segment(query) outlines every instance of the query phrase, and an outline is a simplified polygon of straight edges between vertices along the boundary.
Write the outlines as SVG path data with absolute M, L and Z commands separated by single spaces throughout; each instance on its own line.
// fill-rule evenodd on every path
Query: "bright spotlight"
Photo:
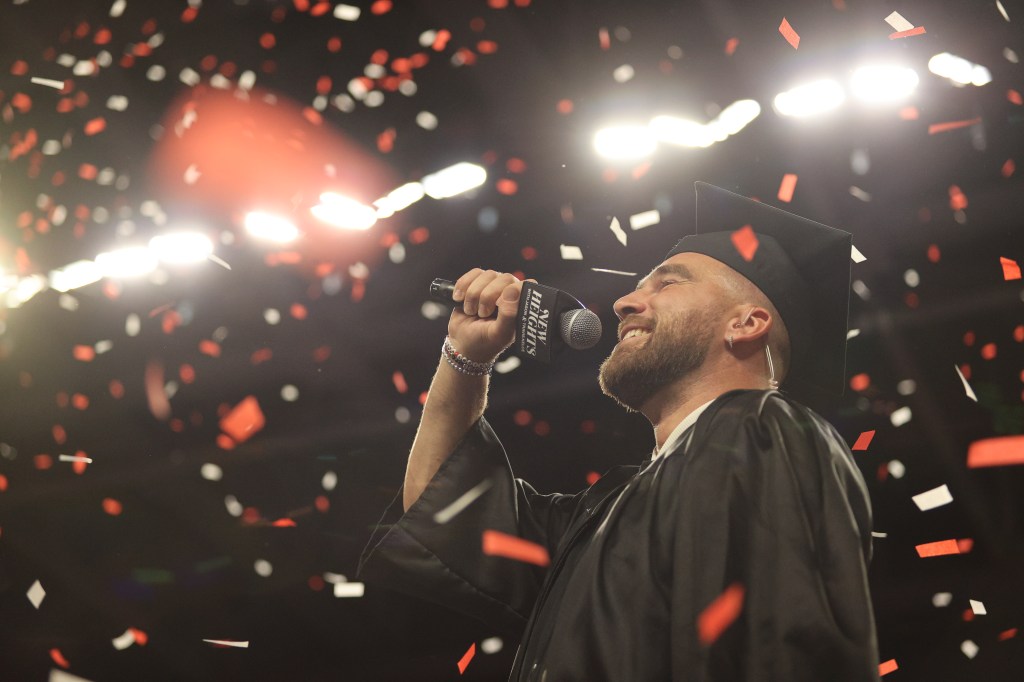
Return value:
M 850 85 L 853 94 L 859 99 L 868 103 L 885 103 L 898 101 L 907 97 L 913 92 L 920 80 L 916 71 L 910 68 L 894 66 L 879 66 L 861 67 L 852 73 Z
M 16 308 L 27 301 L 46 288 L 47 284 L 46 278 L 40 275 L 30 275 L 17 281 L 6 295 L 6 305 L 10 308 Z
M 649 132 L 659 141 L 683 147 L 708 147 L 716 141 L 705 125 L 690 120 L 664 115 L 653 117 L 649 125 Z
M 838 107 L 846 99 L 842 88 L 836 81 L 829 79 L 824 79 L 793 88 L 777 95 L 774 100 L 774 107 L 779 114 L 792 117 L 808 117 L 829 111 Z
M 248 233 L 257 238 L 280 243 L 287 243 L 296 240 L 300 234 L 298 228 L 289 220 L 280 216 L 261 211 L 254 211 L 246 214 L 244 220 L 244 225 Z
M 633 161 L 648 157 L 655 151 L 657 142 L 654 134 L 648 126 L 624 125 L 605 128 L 597 131 L 593 140 L 594 148 L 600 156 L 610 160 Z
M 146 247 L 140 246 L 136 247 L 128 247 L 109 252 L 101 253 L 96 257 L 95 262 L 104 276 L 114 278 L 136 277 L 150 273 L 156 269 L 158 263 L 155 255 Z
M 465 162 L 461 162 L 424 177 L 422 183 L 425 193 L 432 198 L 437 199 L 448 198 L 465 192 L 480 186 L 487 180 L 486 170 L 481 166 Z
M 169 263 L 181 264 L 203 262 L 213 253 L 214 246 L 211 240 L 204 234 L 197 232 L 177 232 L 153 237 L 149 243 L 149 248 L 159 260 Z
M 761 107 L 757 101 L 750 99 L 736 101 L 720 112 L 715 122 L 727 136 L 735 135 L 760 115 Z
M 986 67 L 973 63 L 961 57 L 948 53 L 939 53 L 930 59 L 928 65 L 929 70 L 934 74 L 947 79 L 958 85 L 965 85 L 972 84 L 976 86 L 982 86 L 992 81 L 992 75 Z
M 372 227 L 377 221 L 377 215 L 375 209 L 360 203 L 348 197 L 332 192 L 325 192 L 320 195 L 321 204 L 311 207 L 312 214 L 319 220 L 337 228 L 352 230 L 366 230 Z
M 104 273 L 95 261 L 81 260 L 70 264 L 62 268 L 49 272 L 49 287 L 63 293 L 73 289 L 84 287 L 101 279 Z
M 386 218 L 420 200 L 425 194 L 422 183 L 414 182 L 402 185 L 383 197 L 373 202 L 377 209 L 376 214 L 379 219 Z

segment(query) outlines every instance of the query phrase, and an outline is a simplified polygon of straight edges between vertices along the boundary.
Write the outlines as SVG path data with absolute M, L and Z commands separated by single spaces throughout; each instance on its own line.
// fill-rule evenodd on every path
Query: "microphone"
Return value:
M 602 329 L 600 320 L 596 314 L 584 307 L 582 303 L 564 291 L 531 282 L 523 282 L 516 321 L 516 345 L 521 353 L 548 363 L 567 346 L 575 350 L 586 350 L 597 344 L 601 337 Z M 455 283 L 442 279 L 434 279 L 430 286 L 430 296 L 435 300 L 452 305 L 460 305 L 452 298 Z M 559 330 L 557 335 L 550 333 L 552 322 L 557 319 Z

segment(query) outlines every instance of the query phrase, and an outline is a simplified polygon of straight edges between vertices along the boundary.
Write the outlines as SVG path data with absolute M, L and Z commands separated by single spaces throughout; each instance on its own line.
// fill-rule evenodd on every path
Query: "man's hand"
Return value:
M 448 333 L 454 348 L 473 362 L 489 363 L 513 343 L 515 336 L 515 321 L 523 282 L 510 274 L 475 268 L 456 280 L 453 299 L 463 305 L 454 309 L 449 322 Z M 498 317 L 492 317 L 496 309 Z

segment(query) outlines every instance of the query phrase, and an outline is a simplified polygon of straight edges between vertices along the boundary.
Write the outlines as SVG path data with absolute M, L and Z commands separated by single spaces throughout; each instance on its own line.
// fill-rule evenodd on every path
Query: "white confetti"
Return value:
M 333 14 L 336 19 L 347 21 L 356 21 L 360 16 L 362 10 L 358 7 L 344 4 L 340 4 L 335 6 Z
M 92 682 L 89 680 L 66 672 L 55 668 L 51 670 L 48 678 L 48 682 Z
M 188 185 L 194 185 L 199 180 L 203 173 L 198 168 L 196 164 L 191 164 L 186 169 L 183 178 L 184 182 Z
M 438 302 L 430 301 L 425 301 L 421 307 L 421 313 L 427 320 L 436 320 L 447 312 L 447 308 Z
M 186 67 L 179 73 L 179 78 L 185 85 L 194 86 L 200 82 L 201 78 L 200 74 L 190 68 Z M 151 80 L 158 80 L 160 79 L 155 79 L 151 78 Z
M 860 335 L 860 329 L 854 328 L 848 330 L 847 335 L 847 341 Z
M 933 595 L 932 602 L 936 608 L 942 608 L 948 606 L 952 600 L 952 594 L 948 592 L 941 592 Z
M 503 647 L 503 640 L 498 637 L 493 637 L 482 640 L 480 648 L 483 654 L 494 654 L 500 652 Z
M 230 271 L 232 269 L 230 265 L 225 261 L 216 255 L 211 253 L 207 257 L 208 260 Z
M 417 114 L 415 121 L 417 125 L 426 130 L 433 130 L 437 128 L 438 124 L 438 120 L 436 116 L 430 112 L 426 111 L 422 111 Z
M 254 562 L 254 569 L 257 574 L 262 577 L 269 577 L 273 572 L 273 567 L 270 562 L 262 559 L 259 559 Z
M 129 100 L 126 96 L 118 95 L 113 95 L 108 98 L 106 104 L 107 108 L 116 111 L 125 111 L 129 104 Z
M 616 82 L 621 83 L 627 82 L 633 78 L 635 74 L 634 68 L 627 63 L 616 68 L 613 72 L 613 78 Z
M 494 370 L 501 374 L 506 374 L 516 369 L 521 365 L 521 361 L 518 356 L 513 355 L 501 361 L 495 363 Z
M 135 643 L 135 636 L 131 629 L 127 629 L 123 634 L 112 640 L 112 643 L 115 649 L 119 650 L 123 650 Z
M 217 465 L 213 463 L 204 463 L 201 468 L 200 473 L 205 480 L 214 481 L 218 481 L 222 479 L 223 475 L 222 469 Z
M 34 84 L 42 85 L 48 87 L 60 90 L 64 88 L 65 82 L 61 80 L 57 80 L 38 77 L 33 77 L 29 80 Z
M 411 418 L 411 413 L 409 409 L 403 406 L 399 406 L 395 411 L 395 417 L 396 421 L 402 424 L 405 424 L 409 422 Z
M 489 478 L 483 481 L 462 495 L 447 507 L 434 515 L 434 521 L 439 524 L 445 524 L 468 507 L 473 502 L 493 486 L 493 480 Z
M 248 69 L 247 71 L 243 72 L 239 78 L 238 85 L 239 89 L 247 91 L 250 90 L 254 87 L 256 79 L 256 73 Z
M 629 220 L 631 229 L 636 230 L 642 229 L 660 223 L 660 213 L 657 209 L 653 209 L 636 214 L 630 216 Z
M 849 193 L 856 198 L 864 202 L 871 202 L 871 195 L 867 192 L 860 188 L 852 185 L 849 189 Z
M 983 603 L 983 602 L 975 600 L 969 600 L 970 606 L 972 610 L 975 615 L 987 615 L 987 611 Z
M 140 333 L 141 325 L 140 317 L 136 314 L 132 313 L 127 316 L 125 324 L 125 332 L 130 337 L 135 337 Z
M 890 420 L 893 426 L 898 427 L 908 423 L 912 417 L 912 412 L 910 406 L 904 406 L 894 411 L 890 416 Z
M 912 395 L 916 390 L 916 382 L 911 379 L 905 379 L 897 383 L 897 392 L 901 395 Z
M 855 245 L 851 245 L 851 258 L 854 263 L 865 262 L 866 258 L 857 248 Z
M 59 305 L 62 309 L 73 312 L 79 308 L 79 303 L 78 299 L 71 295 L 66 293 L 62 293 L 58 300 Z
M 916 270 L 912 269 L 909 269 L 904 272 L 903 278 L 908 287 L 914 288 L 920 284 L 920 275 Z
M 322 576 L 327 583 L 334 584 L 340 583 L 347 582 L 347 578 L 345 575 L 331 572 L 324 572 Z
M 561 244 L 560 249 L 561 256 L 563 260 L 582 260 L 583 256 L 581 248 L 577 246 Z
M 58 458 L 60 462 L 77 462 L 92 463 L 93 461 L 91 458 L 87 457 L 67 455 L 65 454 L 60 454 Z
M 46 595 L 46 592 L 39 580 L 36 580 L 27 591 L 26 596 L 36 609 L 38 610 Z
M 103 354 L 109 351 L 113 348 L 113 342 L 110 340 L 99 340 L 94 345 L 94 349 L 97 354 Z
M 1010 62 L 1015 64 L 1019 62 L 1019 58 L 1016 52 L 1007 46 L 1003 51 L 1003 55 L 1006 60 Z
M 913 496 L 912 499 L 921 511 L 925 511 L 949 504 L 954 500 L 946 484 Z
M 202 641 L 216 645 L 239 648 L 249 648 L 249 641 L 218 640 L 214 639 L 203 639 Z
M 627 234 L 623 231 L 617 218 L 613 217 L 609 228 L 623 246 L 627 246 Z
M 885 532 L 880 532 L 872 531 L 871 533 L 872 537 L 881 538 L 887 538 L 888 534 Z
M 896 479 L 900 479 L 905 475 L 906 469 L 904 464 L 898 460 L 891 460 L 887 465 L 887 472 Z
M 78 60 L 72 68 L 72 73 L 77 76 L 90 76 L 97 72 L 97 65 L 94 61 L 88 60 Z
M 969 398 L 975 402 L 979 402 L 972 388 L 966 379 L 962 372 L 958 366 L 954 365 L 954 367 L 961 381 L 968 399 Z
M 914 25 L 907 20 L 900 14 L 895 11 L 885 18 L 885 21 L 897 32 L 907 31 L 913 29 Z
M 326 471 L 323 476 L 321 482 L 322 487 L 327 491 L 332 491 L 336 487 L 338 480 L 337 474 L 332 471 Z
M 1010 22 L 1010 19 L 1005 9 L 1000 0 L 996 0 L 996 6 L 998 10 L 1006 22 Z
M 282 387 L 281 394 L 282 399 L 288 402 L 293 402 L 297 400 L 299 396 L 299 391 L 296 386 L 289 384 Z
M 237 499 L 234 495 L 227 495 L 225 498 L 225 505 L 228 512 L 232 516 L 237 517 L 241 516 L 244 511 L 244 507 Z
M 591 268 L 592 271 L 597 272 L 601 272 L 610 274 L 614 274 L 626 276 L 637 276 L 637 272 L 630 272 L 614 270 L 610 269 L 598 268 Z
M 362 597 L 365 591 L 365 587 L 363 583 L 357 582 L 340 582 L 334 584 L 334 596 L 338 598 L 355 598 Z
M 109 14 L 109 16 L 115 18 L 120 17 L 123 13 L 126 7 L 127 1 L 125 0 L 116 0 L 111 7 Z
M 979 650 L 978 645 L 971 640 L 965 640 L 961 645 L 961 650 L 964 655 L 970 659 L 973 659 L 977 654 Z

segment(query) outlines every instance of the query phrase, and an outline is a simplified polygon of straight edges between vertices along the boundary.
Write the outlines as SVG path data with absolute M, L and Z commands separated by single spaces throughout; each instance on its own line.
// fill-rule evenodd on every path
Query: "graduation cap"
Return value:
M 701 253 L 725 264 L 748 279 L 762 291 L 777 309 L 788 330 L 791 346 L 791 359 L 786 382 L 842 394 L 845 383 L 845 365 L 848 319 L 852 237 L 850 233 L 830 227 L 702 182 L 696 182 L 696 225 L 698 234 L 682 238 L 665 258 L 687 252 Z

